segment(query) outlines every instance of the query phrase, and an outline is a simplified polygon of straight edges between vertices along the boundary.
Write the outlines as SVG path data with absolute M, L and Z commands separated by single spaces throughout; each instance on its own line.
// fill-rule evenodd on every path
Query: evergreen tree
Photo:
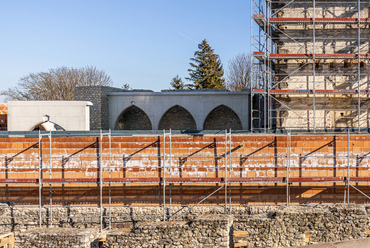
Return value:
M 213 49 L 210 46 L 205 39 L 197 46 L 199 50 L 194 53 L 194 58 L 190 58 L 192 62 L 190 64 L 193 69 L 188 69 L 190 78 L 185 78 L 193 82 L 192 88 L 199 89 L 209 88 L 218 89 L 225 89 L 225 81 L 222 74 L 224 74 L 222 64 L 219 58 L 219 55 L 215 54 Z
M 170 84 L 173 89 L 180 90 L 185 88 L 185 86 L 181 78 L 177 75 L 175 75 L 177 76 L 173 78 Z

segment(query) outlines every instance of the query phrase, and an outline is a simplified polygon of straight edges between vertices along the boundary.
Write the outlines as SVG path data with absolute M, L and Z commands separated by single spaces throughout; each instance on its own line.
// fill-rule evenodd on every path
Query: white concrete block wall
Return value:
M 46 115 L 50 116 L 49 121 L 53 123 L 57 124 L 67 131 L 86 131 L 90 130 L 90 110 L 91 102 L 85 101 L 8 101 L 8 131 L 31 131 L 35 126 L 44 122 L 43 117 Z

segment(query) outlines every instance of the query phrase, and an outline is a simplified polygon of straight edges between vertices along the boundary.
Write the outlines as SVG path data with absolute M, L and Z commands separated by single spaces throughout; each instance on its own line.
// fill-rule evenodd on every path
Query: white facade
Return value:
M 58 126 L 67 131 L 86 131 L 90 130 L 90 107 L 93 103 L 86 101 L 8 101 L 8 131 L 30 131 L 39 125 L 44 129 L 49 131 L 60 130 Z
M 109 129 L 116 129 L 117 120 L 121 113 L 133 105 L 138 107 L 145 112 L 151 121 L 153 130 L 158 130 L 159 123 L 163 115 L 172 107 L 178 105 L 190 112 L 194 119 L 198 130 L 202 130 L 204 122 L 210 112 L 217 107 L 221 105 L 225 105 L 234 111 L 238 116 L 242 124 L 243 129 L 246 130 L 250 128 L 250 92 L 248 91 L 239 92 L 219 91 L 173 91 L 151 92 L 145 92 L 134 91 L 130 92 L 112 92 L 108 93 L 109 105 Z

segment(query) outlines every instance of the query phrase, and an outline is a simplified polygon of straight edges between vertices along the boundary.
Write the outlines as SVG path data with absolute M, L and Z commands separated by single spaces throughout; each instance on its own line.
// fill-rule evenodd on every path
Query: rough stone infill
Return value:
M 164 223 L 160 222 L 145 222 L 138 225 L 139 226 L 130 232 L 119 230 L 115 230 L 107 234 L 106 240 L 104 247 L 108 248 L 123 247 L 149 247 L 153 248 L 172 247 L 191 248 L 198 247 L 200 248 L 205 247 L 224 248 L 233 247 L 232 230 L 233 219 L 232 216 L 224 215 L 205 215 L 188 222 L 168 222 Z
M 228 229 L 231 236 L 232 231 L 246 231 L 247 235 L 241 239 L 249 242 L 249 247 L 287 247 L 305 245 L 305 233 L 309 232 L 309 244 L 359 239 L 366 237 L 366 231 L 370 229 L 370 205 L 308 205 L 306 206 L 292 206 L 288 208 L 284 206 L 254 206 L 232 207 L 231 212 L 232 220 L 225 214 L 223 206 L 200 206 L 192 209 L 178 220 L 165 223 L 161 222 L 163 210 L 161 207 L 142 207 L 138 206 L 122 207 L 113 207 L 111 212 L 112 220 L 112 231 L 107 237 L 108 242 L 127 242 L 120 247 L 159 247 L 152 245 L 156 242 L 162 242 L 162 247 L 169 242 L 176 242 L 184 239 L 188 236 L 195 240 L 188 243 L 170 243 L 174 247 L 210 247 L 210 240 L 215 244 L 227 242 L 225 235 L 220 241 L 216 235 L 218 231 L 223 232 Z M 53 212 L 53 227 L 62 228 L 53 230 L 74 230 L 73 233 L 93 228 L 100 229 L 99 207 L 54 207 Z M 0 209 L 0 233 L 15 232 L 16 240 L 22 239 L 26 233 L 30 232 L 39 225 L 38 218 L 38 208 L 14 207 L 3 205 Z M 186 207 L 173 206 L 170 213 L 168 208 L 168 213 L 180 215 L 186 211 Z M 48 220 L 48 209 L 42 208 L 43 227 L 51 226 Z M 109 218 L 108 208 L 104 208 L 103 228 L 108 228 Z M 42 239 L 49 236 L 37 236 Z M 130 239 L 132 243 L 127 243 Z
M 246 239 L 250 242 L 250 247 L 287 247 L 305 245 L 305 232 L 309 231 L 309 244 L 358 239 L 366 237 L 366 230 L 370 230 L 369 206 L 350 206 L 335 205 L 331 206 L 297 206 L 288 208 L 278 207 L 277 208 L 271 207 L 263 209 L 253 208 L 250 216 L 240 217 L 234 220 L 233 230 L 244 230 L 248 232 Z
M 64 248 L 99 248 L 98 231 L 95 229 L 82 229 L 60 228 L 36 228 L 19 234 L 16 240 L 16 247 L 24 247 L 53 248 L 57 247 Z

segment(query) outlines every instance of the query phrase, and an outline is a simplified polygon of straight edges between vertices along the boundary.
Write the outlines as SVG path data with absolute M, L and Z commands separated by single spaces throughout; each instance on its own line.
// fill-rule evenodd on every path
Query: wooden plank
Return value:
M 0 239 L 7 237 L 14 237 L 14 233 L 8 232 L 10 233 L 0 234 Z
M 234 231 L 234 236 L 246 236 L 247 235 L 247 231 Z
M 305 234 L 305 243 L 308 244 L 309 244 L 309 239 L 310 241 L 309 236 L 309 231 L 306 231 Z
M 10 245 L 7 247 L 12 247 L 12 243 L 13 245 L 15 240 L 14 238 L 4 238 L 0 239 L 0 247 L 5 247 L 3 246 Z
M 0 237 L 0 247 L 9 248 L 14 248 L 15 239 L 14 237 L 14 233 L 4 233 L 6 234 L 1 234 Z
M 248 242 L 241 242 L 240 243 L 236 243 L 235 242 L 234 247 L 241 247 L 248 246 Z

